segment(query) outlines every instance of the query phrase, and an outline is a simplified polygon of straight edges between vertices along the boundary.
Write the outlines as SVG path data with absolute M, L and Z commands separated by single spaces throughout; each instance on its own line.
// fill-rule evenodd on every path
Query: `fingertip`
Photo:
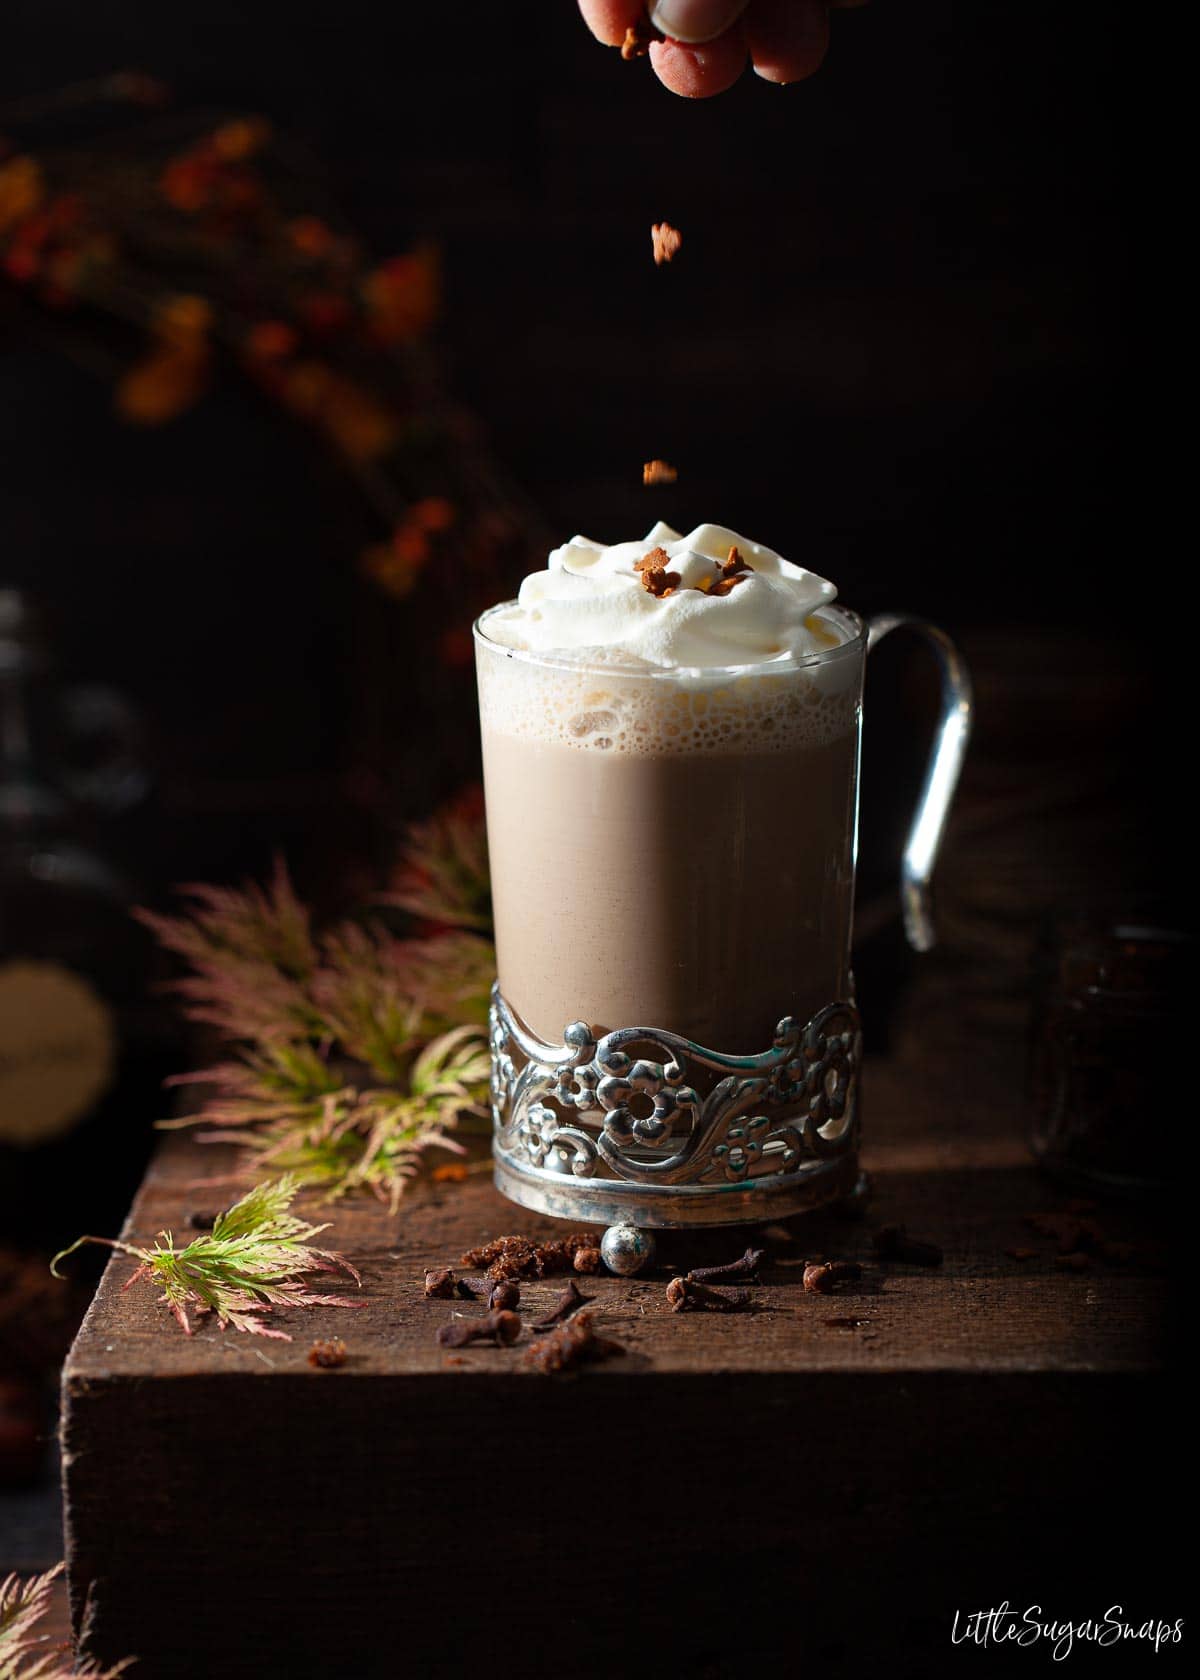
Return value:
M 700 45 L 687 45 L 670 39 L 650 44 L 650 60 L 656 74 L 664 86 L 681 97 L 696 99 L 711 97 L 728 89 L 743 72 L 747 55 L 745 26 L 740 20 L 735 26 L 713 41 Z
M 752 66 L 756 75 L 767 82 L 782 85 L 808 78 L 819 68 L 827 52 L 829 40 L 828 10 L 824 0 L 759 0 L 749 15 L 748 38 Z
M 579 9 L 586 25 L 597 40 L 609 46 L 620 46 L 623 42 L 628 28 L 635 27 L 644 14 L 644 7 L 639 0 L 578 0 Z

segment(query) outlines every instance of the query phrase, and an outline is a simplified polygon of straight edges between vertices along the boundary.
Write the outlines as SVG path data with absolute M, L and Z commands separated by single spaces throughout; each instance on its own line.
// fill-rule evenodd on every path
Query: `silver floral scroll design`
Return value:
M 807 1165 L 850 1153 L 857 1144 L 862 1032 L 857 1008 L 848 1001 L 833 1002 L 804 1024 L 788 1016 L 779 1022 L 769 1050 L 746 1056 L 728 1055 L 662 1029 L 627 1027 L 597 1037 L 585 1022 L 571 1022 L 557 1046 L 540 1040 L 527 1028 L 494 986 L 491 1006 L 492 1098 L 497 1152 L 516 1168 L 594 1181 L 607 1178 L 663 1187 L 734 1185 L 797 1172 Z

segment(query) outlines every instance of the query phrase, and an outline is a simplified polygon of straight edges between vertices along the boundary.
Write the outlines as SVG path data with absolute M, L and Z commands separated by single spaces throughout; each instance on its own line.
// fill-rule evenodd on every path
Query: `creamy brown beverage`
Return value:
M 604 547 L 578 538 L 551 554 L 549 570 L 526 579 L 519 602 L 491 610 L 480 622 L 477 643 L 486 799 L 500 989 L 510 1006 L 541 1039 L 557 1043 L 567 1023 L 581 1018 L 600 1030 L 656 1026 L 733 1053 L 764 1051 L 784 1014 L 804 1019 L 850 993 L 849 968 L 862 632 L 856 616 L 832 605 L 833 585 L 722 528 L 702 525 L 685 538 L 659 525 L 641 542 Z

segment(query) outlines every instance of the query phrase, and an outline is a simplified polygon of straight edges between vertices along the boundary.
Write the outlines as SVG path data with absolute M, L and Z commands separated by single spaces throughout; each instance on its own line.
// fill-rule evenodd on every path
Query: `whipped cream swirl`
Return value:
M 504 645 L 532 652 L 571 654 L 600 649 L 661 668 L 724 666 L 783 662 L 832 647 L 842 640 L 835 625 L 814 615 L 837 596 L 832 583 L 724 527 L 702 523 L 684 537 L 660 521 L 642 540 L 605 546 L 578 535 L 549 554 L 547 569 L 524 578 L 516 605 L 488 617 L 487 637 Z M 654 547 L 666 550 L 669 571 L 679 576 L 679 586 L 664 597 L 656 597 L 644 585 L 636 564 Z M 711 596 L 705 590 L 720 578 L 722 565 L 735 545 L 750 570 L 727 595 Z

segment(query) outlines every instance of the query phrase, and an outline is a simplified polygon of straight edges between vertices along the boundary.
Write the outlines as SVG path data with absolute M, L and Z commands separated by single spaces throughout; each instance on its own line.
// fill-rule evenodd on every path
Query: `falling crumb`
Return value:
M 671 262 L 681 247 L 682 239 L 680 232 L 668 223 L 664 222 L 652 225 L 652 240 L 654 261 L 656 265 Z
M 308 1355 L 308 1363 L 316 1368 L 325 1369 L 332 1369 L 340 1367 L 346 1362 L 347 1350 L 345 1342 L 339 1338 L 314 1341 Z
M 665 39 L 662 33 L 651 24 L 646 16 L 642 15 L 635 25 L 626 28 L 624 39 L 620 49 L 622 60 L 628 62 L 635 58 L 645 56 L 648 52 L 651 43 Z
M 652 460 L 643 464 L 643 486 L 650 486 L 673 483 L 678 479 L 678 470 L 661 460 Z

